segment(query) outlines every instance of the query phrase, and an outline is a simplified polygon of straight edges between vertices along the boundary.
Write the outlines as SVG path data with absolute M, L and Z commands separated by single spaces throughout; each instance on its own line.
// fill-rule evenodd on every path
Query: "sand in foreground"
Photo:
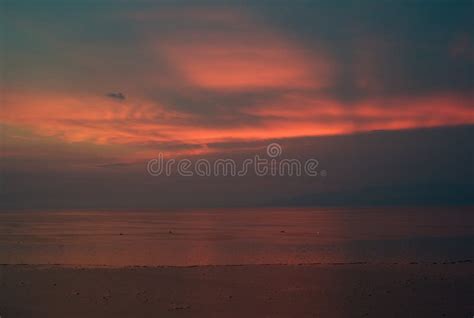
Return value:
M 473 311 L 474 289 L 473 284 L 474 264 L 466 262 L 453 264 L 402 264 L 382 265 L 360 264 L 332 265 L 261 265 L 139 268 L 73 268 L 49 266 L 7 265 L 0 266 L 0 314 L 1 318 L 44 317 L 53 318 L 96 317 L 267 317 L 472 317 Z

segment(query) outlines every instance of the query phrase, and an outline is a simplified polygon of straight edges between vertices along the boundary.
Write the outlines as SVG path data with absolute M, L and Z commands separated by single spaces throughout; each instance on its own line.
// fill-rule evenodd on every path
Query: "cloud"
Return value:
M 128 147 L 127 158 L 143 158 L 161 149 L 174 154 L 207 153 L 215 150 L 208 145 L 222 143 L 228 144 L 271 139 L 344 134 L 375 130 L 393 130 L 452 125 L 473 124 L 472 94 L 462 90 L 473 83 L 464 80 L 463 74 L 473 73 L 455 58 L 453 62 L 445 45 L 440 49 L 429 41 L 422 42 L 423 52 L 434 52 L 419 60 L 415 39 L 406 33 L 381 32 L 372 25 L 362 25 L 355 37 L 353 33 L 337 33 L 338 27 L 345 29 L 353 25 L 340 13 L 330 20 L 314 20 L 317 10 L 282 20 L 290 25 L 275 24 L 277 14 L 268 8 L 259 12 L 252 7 L 240 8 L 225 6 L 157 6 L 130 14 L 107 14 L 108 27 L 103 27 L 100 18 L 79 33 L 73 28 L 58 31 L 50 25 L 44 31 L 38 23 L 38 38 L 45 34 L 55 39 L 52 44 L 47 41 L 42 45 L 64 59 L 52 58 L 49 64 L 39 63 L 37 59 L 28 60 L 29 64 L 53 67 L 49 73 L 41 68 L 34 74 L 39 78 L 47 76 L 49 80 L 10 81 L 3 108 L 2 122 L 68 143 L 86 142 L 104 146 L 117 145 Z M 458 46 L 451 49 L 454 55 L 469 52 L 469 42 L 462 40 Z M 293 28 L 302 17 L 308 18 L 299 25 L 310 34 L 296 34 Z M 440 67 L 441 52 L 453 63 L 444 68 Z M 441 76 L 435 76 L 429 71 L 435 61 Z M 357 98 L 344 98 L 345 89 L 354 91 Z M 128 93 L 108 92 L 111 87 L 119 87 Z M 91 79 L 88 69 L 95 70 L 96 78 Z M 66 52 L 57 49 L 65 45 L 72 49 Z M 74 23 L 89 15 L 78 15 Z M 103 17 L 104 13 L 96 13 L 95 19 Z M 88 39 L 85 45 L 75 39 Z M 104 29 L 99 32 L 94 31 L 95 27 Z M 124 158 L 113 158 L 116 163 Z
M 332 61 L 321 52 L 310 51 L 260 21 L 260 19 L 249 12 L 227 9 L 223 10 L 213 9 L 207 11 L 199 10 L 193 11 L 164 10 L 155 15 L 145 14 L 146 19 L 141 16 L 141 21 L 145 20 L 149 23 L 158 23 L 172 19 L 175 27 L 172 29 L 149 34 L 149 39 L 159 59 L 164 58 L 173 69 L 190 85 L 205 89 L 215 90 L 245 91 L 278 88 L 290 88 L 317 89 L 325 87 L 331 83 Z M 149 28 L 153 29 L 155 24 L 150 24 Z
M 226 143 L 268 139 L 345 134 L 376 130 L 395 130 L 428 127 L 474 124 L 474 115 L 471 96 L 447 95 L 436 95 L 420 97 L 373 98 L 351 103 L 343 103 L 332 98 L 309 94 L 297 93 L 267 99 L 263 102 L 258 100 L 252 106 L 240 107 L 237 111 L 217 113 L 211 121 L 206 115 L 174 110 L 166 105 L 145 99 L 131 100 L 118 104 L 98 96 L 77 96 L 30 93 L 7 94 L 2 122 L 13 126 L 26 128 L 42 136 L 46 136 L 70 143 L 85 142 L 101 145 L 119 145 L 129 147 L 123 159 L 132 158 L 137 159 L 150 157 L 159 150 L 176 155 L 206 153 L 214 151 L 207 144 Z M 220 120 L 225 121 L 223 125 L 219 124 Z
M 91 167 L 79 170 L 70 163 L 77 156 L 92 155 L 82 147 L 74 147 L 76 151 L 56 161 L 57 153 L 50 152 L 51 157 L 46 160 L 31 160 L 32 151 L 25 153 L 30 155 L 1 161 L 3 165 L 8 167 L 3 174 L 5 186 L 0 190 L 0 206 L 4 208 L 25 207 L 88 208 L 189 207 L 225 206 L 229 207 L 250 206 L 269 204 L 286 206 L 295 204 L 362 205 L 381 204 L 472 203 L 472 138 L 474 126 L 365 133 L 337 136 L 298 138 L 276 141 L 283 146 L 283 156 L 301 158 L 318 158 L 322 168 L 328 171 L 328 178 L 281 178 L 248 176 L 239 178 L 213 178 L 151 177 L 145 173 L 145 162 L 112 168 L 97 167 L 101 164 L 125 162 L 117 158 L 76 158 L 75 163 L 88 163 Z M 239 143 L 240 151 L 231 152 L 235 145 L 222 145 L 220 157 L 234 158 L 239 162 L 256 154 L 265 155 L 265 146 L 269 143 L 252 141 L 248 144 Z M 108 148 L 101 145 L 99 154 Z M 38 148 L 45 148 L 43 144 L 35 143 Z M 156 158 L 156 154 L 146 159 Z
M 182 74 L 184 78 L 192 84 L 203 88 L 217 90 L 246 90 L 280 88 L 321 88 L 327 86 L 330 80 L 329 67 L 326 62 L 308 58 L 305 53 L 287 44 L 269 40 L 261 41 L 257 39 L 222 39 L 215 42 L 188 44 L 181 43 L 169 44 L 161 47 L 170 61 Z
M 358 196 L 362 185 L 387 186 L 387 192 L 395 185 L 412 185 L 406 189 L 437 183 L 448 190 L 454 184 L 468 184 L 472 178 L 471 136 L 474 125 L 471 3 L 448 6 L 437 2 L 407 5 L 402 3 L 360 4 L 356 11 L 320 1 L 281 6 L 261 2 L 239 7 L 222 4 L 204 6 L 185 1 L 177 5 L 159 2 L 92 9 L 87 5 L 72 11 L 69 5 L 47 5 L 42 13 L 27 6 L 11 6 L 5 22 L 14 35 L 6 39 L 7 76 L 1 79 L 2 166 L 7 174 L 6 198 L 15 204 L 52 203 L 66 197 L 70 206 L 110 204 L 129 205 L 199 205 L 204 202 L 225 205 L 268 202 L 273 199 L 313 195 L 323 188 L 338 197 Z M 284 154 L 316 157 L 328 169 L 330 177 L 322 182 L 302 179 L 277 182 L 266 179 L 212 180 L 167 180 L 146 178 L 143 162 L 162 152 L 171 157 L 194 156 L 204 157 L 253 155 L 272 140 L 284 144 Z M 444 127 L 439 129 L 413 130 L 422 127 Z
M 120 92 L 110 92 L 112 93 L 107 93 L 106 95 L 107 97 L 121 101 L 125 100 L 126 98 L 126 96 Z
M 264 125 L 276 127 L 280 130 L 285 130 L 287 135 L 304 136 L 349 133 L 374 130 L 391 130 L 466 124 L 474 124 L 474 110 L 472 106 L 472 95 L 464 96 L 445 94 L 418 97 L 406 96 L 387 98 L 367 98 L 358 102 L 344 103 L 332 98 L 298 94 L 290 94 L 267 104 L 254 106 L 243 109 L 245 113 L 261 117 L 264 121 Z

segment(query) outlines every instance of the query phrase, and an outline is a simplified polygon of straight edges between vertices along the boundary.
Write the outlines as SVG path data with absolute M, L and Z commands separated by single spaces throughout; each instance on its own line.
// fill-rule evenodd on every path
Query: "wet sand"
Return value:
M 0 314 L 1 318 L 44 317 L 53 318 L 96 317 L 267 317 L 471 317 L 474 312 L 474 264 L 470 261 L 442 264 L 323 264 L 301 265 L 253 265 L 174 267 L 128 267 L 122 268 L 100 267 L 90 268 L 30 265 L 0 265 Z

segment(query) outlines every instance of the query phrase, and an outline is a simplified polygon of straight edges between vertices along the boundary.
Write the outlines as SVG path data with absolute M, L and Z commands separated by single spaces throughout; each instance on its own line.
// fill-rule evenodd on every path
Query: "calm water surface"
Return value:
M 372 208 L 368 209 L 316 208 L 239 209 L 130 211 L 8 211 L 0 212 L 0 263 L 95 265 L 123 266 L 128 265 L 179 265 L 346 262 L 435 262 L 474 259 L 474 217 L 471 208 L 451 208 Z

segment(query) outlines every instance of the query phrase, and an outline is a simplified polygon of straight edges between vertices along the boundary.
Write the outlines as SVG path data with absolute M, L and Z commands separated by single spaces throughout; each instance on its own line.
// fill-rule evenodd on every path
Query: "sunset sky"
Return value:
M 4 207 L 154 207 L 312 204 L 375 203 L 425 202 L 464 203 L 472 193 L 474 172 L 472 140 L 474 129 L 473 83 L 474 61 L 473 1 L 359 1 L 329 4 L 316 1 L 52 1 L 5 1 L 2 5 L 1 78 L 2 194 Z M 288 178 L 283 180 L 250 177 L 237 180 L 223 178 L 183 180 L 178 178 L 160 179 L 146 175 L 146 162 L 161 152 L 171 158 L 196 158 L 239 157 L 264 151 L 267 143 L 280 142 L 289 157 L 316 157 L 329 173 L 326 179 Z

